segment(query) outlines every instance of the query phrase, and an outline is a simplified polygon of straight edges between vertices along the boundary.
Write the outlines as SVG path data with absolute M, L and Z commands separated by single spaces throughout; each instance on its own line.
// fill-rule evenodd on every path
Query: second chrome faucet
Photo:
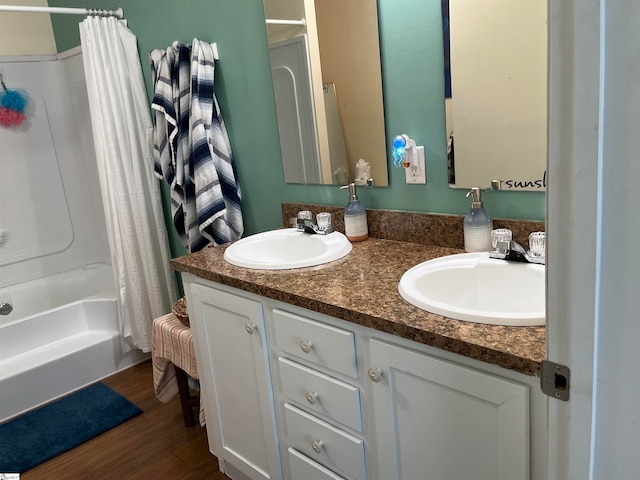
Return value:
M 491 231 L 492 248 L 489 252 L 490 258 L 527 263 L 545 264 L 546 260 L 545 249 L 546 251 L 545 238 L 545 232 L 534 232 L 529 235 L 529 250 L 525 250 L 520 244 L 512 240 L 512 232 L 508 229 L 502 228 Z

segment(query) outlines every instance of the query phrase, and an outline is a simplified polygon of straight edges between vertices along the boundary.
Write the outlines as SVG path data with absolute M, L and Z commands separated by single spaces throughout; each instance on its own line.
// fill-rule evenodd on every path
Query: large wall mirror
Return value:
M 378 186 L 388 186 L 387 151 L 385 139 L 377 10 L 377 0 L 264 0 L 285 179 L 286 183 L 306 183 L 343 184 L 347 180 L 363 183 L 354 165 L 363 158 L 370 166 L 370 176 Z M 546 186 L 547 128 L 547 2 L 543 0 L 427 0 L 442 3 L 447 89 L 445 102 L 447 137 L 450 186 L 454 188 L 488 187 L 492 180 L 502 180 L 502 189 L 544 191 Z M 390 31 L 403 26 L 386 24 Z
M 502 180 L 502 189 L 544 191 L 546 186 L 547 132 L 547 2 L 543 0 L 442 0 L 445 54 L 445 73 L 451 77 L 446 80 L 446 99 L 449 176 L 450 186 L 455 188 L 488 187 L 492 180 Z
M 378 186 L 388 186 L 386 138 L 384 124 L 377 7 L 376 0 L 264 0 L 265 12 L 285 182 L 307 184 L 345 184 L 351 181 Z

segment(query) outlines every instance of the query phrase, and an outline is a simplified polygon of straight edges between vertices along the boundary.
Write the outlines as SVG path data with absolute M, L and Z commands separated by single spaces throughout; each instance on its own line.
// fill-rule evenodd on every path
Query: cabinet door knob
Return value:
M 322 441 L 315 440 L 311 442 L 312 449 L 317 453 L 319 454 L 322 452 L 323 446 L 324 445 Z
M 370 368 L 368 371 L 368 375 L 371 380 L 375 382 L 380 382 L 382 375 L 382 370 L 378 368 Z
M 250 334 L 254 334 L 257 329 L 257 325 L 254 323 L 246 323 L 245 326 L 245 330 Z
M 302 342 L 301 340 L 299 344 L 301 351 L 307 354 L 310 353 L 311 348 L 313 344 L 309 341 L 303 340 Z
M 316 392 L 307 392 L 306 395 L 306 399 L 310 405 L 315 405 L 316 401 L 318 397 L 318 393 Z

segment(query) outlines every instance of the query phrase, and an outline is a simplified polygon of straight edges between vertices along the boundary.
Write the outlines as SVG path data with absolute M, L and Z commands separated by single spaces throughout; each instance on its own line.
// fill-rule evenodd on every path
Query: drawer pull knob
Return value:
M 380 382 L 382 375 L 382 370 L 378 368 L 370 368 L 368 371 L 368 375 L 371 380 L 375 382 Z
M 301 340 L 299 344 L 301 351 L 307 354 L 310 353 L 311 348 L 313 344 L 309 341 L 303 340 L 302 342 Z
M 317 453 L 319 454 L 322 452 L 323 446 L 324 445 L 322 441 L 315 440 L 311 442 L 312 449 Z
M 307 392 L 306 395 L 306 399 L 310 405 L 315 405 L 316 401 L 318 397 L 318 393 L 316 392 Z
M 245 326 L 245 330 L 250 334 L 254 334 L 257 329 L 257 325 L 254 323 L 246 323 Z

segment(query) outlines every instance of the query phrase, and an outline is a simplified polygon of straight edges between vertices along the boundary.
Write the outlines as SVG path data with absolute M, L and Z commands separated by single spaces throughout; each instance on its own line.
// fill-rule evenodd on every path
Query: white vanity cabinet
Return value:
M 470 479 L 477 480 L 525 480 L 529 478 L 529 394 L 527 386 L 378 340 L 371 340 L 369 344 L 371 367 L 368 371 L 371 382 L 371 404 L 374 411 L 376 436 L 375 467 L 381 479 L 413 479 L 428 478 L 432 480 Z
M 271 395 L 263 306 L 260 302 L 214 288 L 214 284 L 185 274 L 184 280 L 190 323 L 193 334 L 202 393 L 206 399 L 205 408 L 206 424 L 210 450 L 218 459 L 221 470 L 234 480 L 258 480 L 281 479 L 281 474 L 275 425 L 274 407 Z
M 206 404 L 207 426 L 211 450 L 220 459 L 225 472 L 234 479 L 335 480 L 542 480 L 546 479 L 546 398 L 537 387 L 538 379 L 321 314 L 187 275 L 185 281 L 191 323 L 197 348 L 200 377 Z M 245 476 L 234 477 L 224 465 L 231 465 Z

